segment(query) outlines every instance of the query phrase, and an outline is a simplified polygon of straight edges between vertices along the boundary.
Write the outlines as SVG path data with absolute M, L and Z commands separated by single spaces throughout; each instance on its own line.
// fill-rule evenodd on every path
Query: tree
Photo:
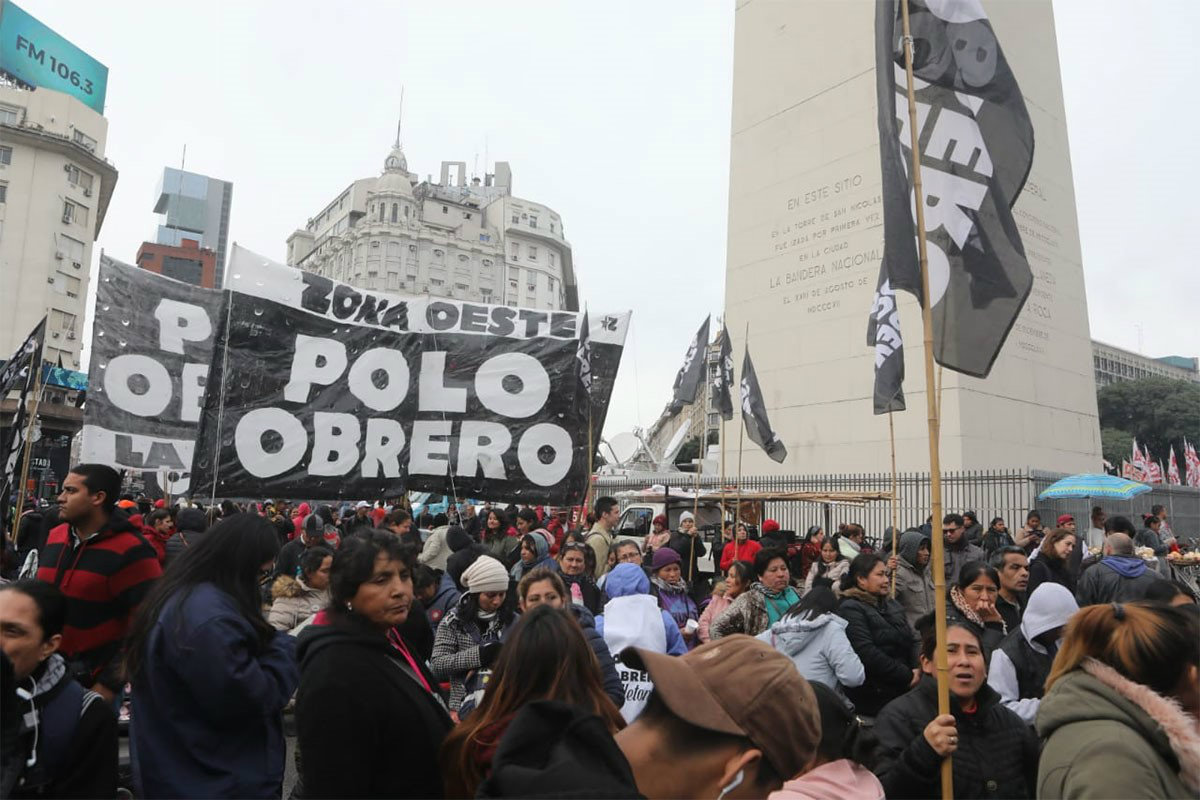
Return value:
M 1183 439 L 1200 444 L 1200 384 L 1160 377 L 1153 377 L 1132 381 L 1118 382 L 1105 387 L 1098 392 L 1097 397 L 1104 457 L 1115 466 L 1119 467 L 1121 459 L 1130 459 L 1132 439 L 1136 438 L 1140 445 L 1149 447 L 1153 458 L 1167 462 L 1169 445 L 1174 447 L 1178 459 L 1181 455 Z

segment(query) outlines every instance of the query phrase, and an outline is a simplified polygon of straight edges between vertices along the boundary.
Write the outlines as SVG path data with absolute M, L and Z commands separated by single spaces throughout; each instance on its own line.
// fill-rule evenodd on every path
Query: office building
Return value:
M 161 216 L 155 240 L 158 244 L 181 248 L 185 239 L 196 241 L 199 247 L 215 251 L 215 288 L 222 288 L 225 268 L 233 183 L 169 167 L 164 169 L 157 190 L 154 211 Z
M 512 195 L 512 172 L 507 162 L 496 162 L 495 172 L 467 181 L 465 162 L 442 162 L 438 182 L 429 176 L 423 181 L 409 171 L 405 155 L 398 141 L 386 157 L 381 175 L 352 182 L 287 239 L 287 264 L 367 289 L 433 295 L 495 304 L 550 309 L 578 310 L 579 302 L 571 250 L 560 216 L 550 207 Z
M 206 288 L 216 288 L 217 274 L 217 256 L 213 250 L 201 247 L 197 239 L 181 238 L 180 246 L 176 246 L 144 242 L 139 249 L 136 259 L 137 266 L 170 278 Z
M 1157 358 L 1147 356 L 1128 350 L 1092 340 L 1093 364 L 1097 390 L 1114 383 L 1152 377 L 1162 377 L 1200 383 L 1200 359 L 1177 356 L 1169 356 Z

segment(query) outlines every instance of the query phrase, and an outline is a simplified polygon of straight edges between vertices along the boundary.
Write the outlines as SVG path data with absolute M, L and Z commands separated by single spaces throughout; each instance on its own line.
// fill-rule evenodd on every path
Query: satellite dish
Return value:
M 637 453 L 640 448 L 640 442 L 636 436 L 629 432 L 623 432 L 618 434 L 608 441 L 610 451 L 618 464 L 622 464 L 633 458 Z
M 690 432 L 690 426 L 685 424 L 680 427 L 671 438 L 662 456 L 661 461 L 667 463 L 673 463 L 675 457 L 685 442 Z

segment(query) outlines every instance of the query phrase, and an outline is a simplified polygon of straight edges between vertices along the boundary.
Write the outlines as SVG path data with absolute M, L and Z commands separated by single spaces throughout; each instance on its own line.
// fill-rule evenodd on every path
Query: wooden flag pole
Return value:
M 589 391 L 587 399 L 588 407 L 588 432 L 587 439 L 588 443 L 587 466 L 587 484 L 584 497 L 583 522 L 583 528 L 587 529 L 586 517 L 591 505 L 594 477 L 593 473 L 594 465 L 593 422 L 592 406 Z
M 23 444 L 24 449 L 23 460 L 14 512 L 12 534 L 14 541 L 17 535 L 20 517 L 25 501 L 30 463 L 33 444 L 32 436 L 36 423 L 38 409 L 40 402 L 42 367 L 42 351 L 40 348 L 34 357 L 32 368 L 36 371 L 32 397 L 27 398 L 27 404 L 26 408 L 29 418 L 27 422 L 25 436 Z
M 718 433 L 719 439 L 720 463 L 719 469 L 720 473 L 720 528 L 716 537 L 716 542 L 721 543 L 724 529 L 726 508 L 725 494 L 726 488 L 726 471 L 725 448 L 726 441 L 725 432 L 725 420 L 722 414 L 719 423 Z M 729 335 L 722 317 L 722 342 Z M 718 368 L 724 378 L 724 365 L 723 359 L 718 363 Z M 725 386 L 726 390 L 732 399 L 732 386 Z
M 940 422 L 935 383 L 931 300 L 919 142 L 919 133 L 913 71 L 913 51 L 908 0 L 900 0 L 902 15 L 904 52 L 911 142 L 912 178 L 914 191 L 918 248 L 922 287 L 922 316 L 924 339 L 924 358 L 929 440 L 932 526 L 930 568 L 933 572 L 935 589 L 934 600 L 936 642 L 935 659 L 939 716 L 950 713 L 947 642 L 946 595 L 943 540 L 939 529 L 942 519 L 942 504 L 939 450 Z M 953 796 L 952 760 L 948 757 L 941 762 L 942 800 L 951 800 Z
M 697 468 L 694 476 L 693 533 L 690 537 L 688 571 L 688 583 L 693 580 L 694 574 L 695 558 L 694 554 L 696 537 L 699 529 L 698 512 L 700 484 L 704 458 L 707 448 L 707 422 L 709 385 L 708 380 L 708 371 L 707 342 L 704 354 L 704 396 L 702 402 L 701 431 L 701 442 L 698 454 Z
M 896 453 L 893 412 L 888 411 L 890 451 L 891 455 L 891 509 L 892 531 L 892 548 L 891 552 L 893 557 L 898 557 L 897 545 L 898 531 L 898 510 L 896 502 L 897 486 Z M 896 591 L 896 574 L 899 569 L 893 569 L 891 579 L 891 596 L 895 599 Z
M 733 522 L 732 540 L 734 544 L 734 552 L 735 558 L 737 553 L 736 538 L 736 529 L 740 522 L 740 509 L 742 489 L 742 458 L 745 427 L 744 408 L 741 415 L 741 424 L 739 428 L 737 471 L 737 493 L 735 503 L 735 514 Z M 749 321 L 747 322 L 744 352 L 748 352 Z M 740 398 L 740 383 L 739 385 L 739 400 Z

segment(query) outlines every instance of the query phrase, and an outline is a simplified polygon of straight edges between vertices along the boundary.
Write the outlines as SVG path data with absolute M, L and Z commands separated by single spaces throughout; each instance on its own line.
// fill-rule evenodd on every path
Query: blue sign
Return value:
M 75 97 L 98 113 L 103 114 L 108 72 L 106 67 L 33 17 L 9 0 L 4 0 L 0 8 L 0 70 L 31 86 L 59 91 Z

